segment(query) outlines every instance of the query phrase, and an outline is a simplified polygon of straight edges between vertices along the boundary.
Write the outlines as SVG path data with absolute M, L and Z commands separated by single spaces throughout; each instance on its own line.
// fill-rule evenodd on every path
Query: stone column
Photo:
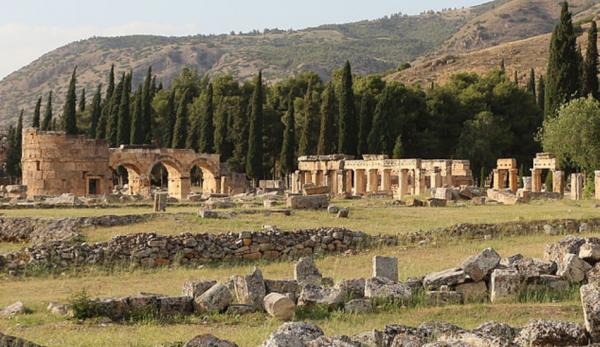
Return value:
M 391 169 L 383 169 L 382 172 L 382 183 L 381 190 L 385 192 L 390 192 L 391 190 L 391 180 L 392 182 L 391 175 Z
M 555 170 L 557 171 L 553 171 L 553 192 L 558 193 L 562 196 L 564 196 L 565 176 L 564 172 L 563 171 Z
M 346 170 L 341 172 L 344 172 L 342 173 L 344 177 L 342 181 L 342 192 L 345 194 L 352 194 L 353 192 L 353 188 L 354 172 L 351 170 Z
M 399 188 L 398 188 L 400 196 L 402 197 L 407 195 L 408 193 L 408 185 L 409 173 L 407 169 L 403 169 L 399 171 L 399 178 L 398 182 Z
M 304 180 L 302 185 L 300 188 L 301 191 L 303 187 L 303 186 L 307 184 L 311 184 L 313 182 L 312 173 L 311 171 L 305 171 L 304 174 Z
M 531 169 L 532 177 L 532 192 L 537 193 L 541 192 L 542 188 L 542 170 L 540 169 Z
M 357 169 L 355 170 L 354 171 L 354 194 L 357 195 L 363 195 L 365 192 L 365 185 L 366 181 L 365 174 L 365 170 L 363 169 Z
M 518 170 L 516 169 L 510 169 L 509 174 L 509 188 L 512 193 L 516 193 L 518 189 Z
M 522 177 L 523 183 L 523 191 L 528 191 L 529 193 L 532 189 L 532 180 L 531 176 L 525 176 L 527 177 Z
M 367 192 L 369 193 L 373 192 L 377 192 L 378 188 L 378 170 L 376 169 L 370 169 L 368 170 L 367 171 Z
M 230 177 L 228 176 L 222 176 L 220 179 L 221 182 L 220 187 L 220 193 L 223 194 L 229 194 L 230 188 Z
M 414 182 L 414 195 L 420 195 L 425 193 L 426 191 L 426 185 L 425 174 L 424 170 L 420 169 L 416 169 L 415 171 Z
M 594 171 L 595 177 L 595 199 L 600 200 L 600 171 Z
M 318 170 L 314 170 L 311 174 L 312 182 L 315 186 L 319 186 L 319 172 Z
M 191 181 L 189 177 L 172 177 L 174 178 L 169 177 L 168 192 L 169 196 L 173 197 L 180 200 L 184 200 L 188 197 L 191 187 Z M 216 186 L 216 182 L 212 182 L 212 187 Z M 215 191 L 206 191 L 208 193 Z
M 503 190 L 505 187 L 505 170 L 501 169 L 494 169 L 493 172 L 493 189 L 499 190 Z
M 452 177 L 452 163 L 449 163 L 446 167 L 445 171 L 442 173 L 444 173 L 443 178 L 443 184 L 447 187 L 453 187 L 454 185 Z
M 571 176 L 571 199 L 576 200 L 581 200 L 583 197 L 583 190 L 584 178 L 583 174 L 579 173 L 573 173 Z

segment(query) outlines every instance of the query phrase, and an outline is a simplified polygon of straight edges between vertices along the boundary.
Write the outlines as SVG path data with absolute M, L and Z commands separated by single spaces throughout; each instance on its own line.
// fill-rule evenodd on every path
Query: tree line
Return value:
M 527 168 L 535 152 L 541 149 L 535 137 L 545 118 L 552 116 L 560 105 L 579 95 L 598 94 L 596 41 L 591 39 L 584 59 L 577 48 L 570 14 L 565 3 L 559 24 L 553 34 L 546 78 L 536 76 L 533 70 L 525 87 L 507 75 L 503 62 L 499 68 L 482 75 L 474 73 L 457 73 L 443 85 L 432 84 L 427 88 L 406 85 L 385 79 L 377 74 L 362 76 L 352 74 L 350 62 L 334 72 L 329 81 L 324 81 L 315 72 L 304 72 L 275 83 L 264 84 L 261 71 L 252 81 L 237 81 L 231 75 L 201 76 L 193 68 L 186 68 L 166 87 L 159 83 L 149 67 L 143 82 L 132 89 L 132 72 L 122 72 L 116 83 L 114 66 L 109 70 L 106 86 L 98 85 L 92 100 L 88 103 L 83 89 L 78 99 L 76 91 L 76 68 L 72 75 L 62 115 L 58 121 L 52 114 L 52 93 L 47 94 L 45 116 L 41 117 L 42 97 L 35 104 L 31 125 L 44 130 L 62 130 L 69 134 L 83 134 L 91 138 L 105 139 L 110 146 L 147 144 L 161 147 L 188 148 L 203 153 L 219 153 L 233 170 L 246 173 L 252 179 L 279 177 L 295 170 L 298 156 L 304 155 L 341 153 L 358 156 L 365 154 L 386 154 L 396 158 L 450 158 L 470 160 L 474 171 L 490 171 L 498 157 L 514 157 Z M 594 22 L 589 35 L 597 35 Z

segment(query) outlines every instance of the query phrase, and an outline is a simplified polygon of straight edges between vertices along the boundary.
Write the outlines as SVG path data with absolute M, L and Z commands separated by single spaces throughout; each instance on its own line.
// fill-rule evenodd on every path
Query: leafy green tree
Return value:
M 588 44 L 584 61 L 583 66 L 582 89 L 582 95 L 586 96 L 590 94 L 597 99 L 599 98 L 598 67 L 597 26 L 595 20 L 592 20 L 590 28 L 588 32 Z
M 395 159 L 402 159 L 403 155 L 403 150 L 402 139 L 401 135 L 398 135 L 395 142 L 392 154 L 392 158 Z
M 200 133 L 199 144 L 198 149 L 200 153 L 214 153 L 214 117 L 213 94 L 213 86 L 210 82 L 206 90 L 206 94 L 204 100 L 203 114 L 201 120 Z
M 85 88 L 82 88 L 80 97 L 79 102 L 79 112 L 81 113 L 85 112 L 86 108 L 86 93 Z
M 98 128 L 100 119 L 102 114 L 102 100 L 101 92 L 102 84 L 99 84 L 93 98 L 91 106 L 90 119 L 90 126 L 88 132 L 88 136 L 91 138 L 96 138 Z
M 32 127 L 35 128 L 40 128 L 41 109 L 42 97 L 39 97 L 36 103 L 32 120 Z
M 152 67 L 149 67 L 147 73 L 144 83 L 143 90 L 141 93 L 141 100 L 142 106 L 140 111 L 142 115 L 142 119 L 140 131 L 140 139 L 142 139 L 142 143 L 150 144 L 152 141 L 152 100 L 154 96 L 153 86 L 152 82 L 155 81 L 152 76 Z
M 284 122 L 285 125 L 279 163 L 280 165 L 280 172 L 283 177 L 294 171 L 296 162 L 296 156 L 295 151 L 296 147 L 295 126 L 295 119 L 293 98 L 294 98 L 291 92 L 288 97 L 288 109 L 285 115 Z
M 564 105 L 560 108 L 556 117 L 548 118 L 544 121 L 543 127 L 539 135 L 539 139 L 543 146 L 544 151 L 552 152 L 560 160 L 564 163 L 583 171 L 591 172 L 600 167 L 600 125 L 600 102 L 591 96 L 584 98 L 575 99 Z
M 337 144 L 335 126 L 336 128 L 336 120 L 337 108 L 335 96 L 335 92 L 333 84 L 329 82 L 322 94 L 322 100 L 320 114 L 321 118 L 320 122 L 319 137 L 317 149 L 317 154 L 322 155 L 335 153 Z
M 142 85 L 140 84 L 137 88 L 134 97 L 133 110 L 131 120 L 131 124 L 130 143 L 135 145 L 139 145 L 145 143 L 146 137 L 144 132 L 145 128 L 144 126 L 143 103 L 144 101 L 143 96 Z
M 125 144 L 129 144 L 131 135 L 130 94 L 130 86 L 131 80 L 130 75 L 126 75 L 122 89 L 118 111 L 117 139 L 117 145 Z
M 48 95 L 46 106 L 45 110 L 44 117 L 41 124 L 41 130 L 47 131 L 51 129 L 50 128 L 52 123 L 53 114 L 52 107 L 52 91 L 50 91 Z
M 186 147 L 187 134 L 188 118 L 188 106 L 190 94 L 186 89 L 181 96 L 177 110 L 176 120 L 172 137 L 172 148 L 177 148 L 181 149 Z
M 372 110 L 375 103 L 373 98 L 368 92 L 364 92 L 362 96 L 360 105 L 359 120 L 358 143 L 357 153 L 359 156 L 364 154 L 368 154 L 369 150 L 368 137 L 371 130 L 373 118 Z
M 67 135 L 75 135 L 78 131 L 77 126 L 76 103 L 76 71 L 77 67 L 75 67 L 72 74 L 63 111 L 62 119 L 63 121 L 63 129 Z
M 249 120 L 248 139 L 248 152 L 246 158 L 246 175 L 256 181 L 263 178 L 263 140 L 262 136 L 263 122 L 263 102 L 264 98 L 263 93 L 262 76 L 262 72 L 260 70 L 256 79 L 252 99 L 252 107 Z
M 529 78 L 527 85 L 527 91 L 536 98 L 536 83 L 535 72 L 534 68 L 531 68 Z
M 576 97 L 580 88 L 580 68 L 579 64 L 580 56 L 577 51 L 576 42 L 576 37 L 572 23 L 572 17 L 568 7 L 568 3 L 566 1 L 562 3 L 562 8 L 560 18 L 560 22 L 554 29 L 551 39 L 550 48 L 545 85 L 545 106 L 544 108 L 546 117 L 554 116 L 560 105 Z
M 357 134 L 358 130 L 354 99 L 353 85 L 351 67 L 349 61 L 346 61 L 342 74 L 339 101 L 339 127 L 338 152 L 345 154 L 352 155 L 356 154 L 357 144 Z

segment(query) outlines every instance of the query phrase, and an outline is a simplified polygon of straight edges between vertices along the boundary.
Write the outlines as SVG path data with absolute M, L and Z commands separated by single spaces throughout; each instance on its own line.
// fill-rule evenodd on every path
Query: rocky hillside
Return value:
M 496 47 L 500 44 L 526 39 L 550 32 L 559 14 L 559 0 L 497 0 L 472 8 L 426 13 L 414 16 L 394 15 L 375 20 L 336 25 L 328 25 L 297 31 L 270 30 L 263 33 L 182 37 L 130 36 L 111 38 L 93 38 L 72 43 L 48 53 L 0 81 L 0 125 L 14 121 L 22 107 L 26 110 L 26 117 L 30 118 L 36 98 L 53 90 L 55 97 L 55 114 L 59 114 L 72 68 L 78 66 L 79 87 L 84 87 L 91 92 L 99 82 L 104 82 L 111 63 L 115 63 L 118 71 L 134 70 L 134 85 L 139 82 L 148 66 L 152 66 L 159 79 L 168 84 L 184 66 L 196 67 L 200 73 L 229 73 L 241 79 L 248 79 L 262 68 L 268 81 L 274 81 L 302 71 L 311 70 L 326 78 L 347 59 L 352 62 L 354 72 L 361 74 L 370 73 L 389 73 L 408 60 L 416 67 L 397 74 L 391 74 L 390 78 L 406 81 L 426 81 L 431 79 L 431 66 L 450 66 L 463 55 L 478 52 L 486 56 L 482 48 Z M 569 0 L 579 19 L 594 15 L 600 6 L 600 0 Z M 454 66 L 458 68 L 470 67 L 473 61 L 465 59 L 465 64 Z M 514 53 L 499 54 L 510 60 Z M 442 69 L 440 75 L 452 70 Z

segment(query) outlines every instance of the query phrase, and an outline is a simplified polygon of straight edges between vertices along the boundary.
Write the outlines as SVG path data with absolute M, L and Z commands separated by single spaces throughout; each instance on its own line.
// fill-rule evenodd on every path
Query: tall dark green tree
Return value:
M 78 133 L 77 125 L 76 102 L 76 71 L 77 67 L 75 67 L 73 71 L 69 85 L 65 103 L 63 110 L 62 121 L 63 129 L 67 135 L 74 135 Z
M 224 162 L 231 157 L 232 151 L 232 144 L 230 140 L 230 123 L 232 119 L 231 104 L 232 98 L 228 97 L 229 98 L 223 98 L 216 109 L 215 118 L 214 145 L 215 151 L 220 154 Z
M 529 77 L 527 85 L 527 91 L 534 96 L 535 99 L 536 97 L 536 83 L 535 72 L 534 68 L 531 68 Z
M 125 76 L 125 80 L 123 85 L 122 90 L 119 107 L 118 108 L 118 115 L 117 138 L 117 145 L 125 144 L 129 144 L 131 135 L 130 95 L 130 91 L 131 75 L 129 74 Z
M 47 131 L 50 130 L 52 123 L 53 114 L 52 107 L 52 91 L 50 91 L 48 95 L 44 116 L 44 117 L 41 124 L 41 130 Z
M 248 152 L 246 158 L 246 175 L 255 181 L 262 179 L 264 174 L 263 165 L 263 136 L 262 132 L 263 126 L 263 100 L 264 102 L 262 79 L 262 72 L 260 70 L 256 79 L 252 98 L 251 111 L 249 121 L 248 136 Z
M 32 127 L 35 128 L 40 128 L 41 109 L 42 97 L 39 97 L 36 103 L 35 110 L 34 108 L 34 113 L 32 119 Z
M 337 108 L 333 83 L 329 82 L 322 94 L 321 110 L 320 114 L 321 116 L 319 138 L 317 148 L 317 154 L 322 155 L 330 154 L 334 153 L 337 145 L 335 129 L 336 123 Z
M 130 143 L 135 145 L 139 145 L 145 142 L 143 111 L 143 89 L 142 85 L 139 85 L 136 90 L 134 97 L 133 111 L 131 120 L 131 124 Z
M 6 160 L 6 169 L 8 176 L 13 178 L 17 178 L 21 176 L 21 167 L 20 165 L 22 153 L 22 140 L 23 118 L 23 110 L 21 110 L 18 120 L 16 128 L 11 126 L 9 129 L 8 140 L 8 150 Z
M 172 148 L 176 148 L 181 149 L 186 147 L 187 134 L 188 120 L 188 106 L 190 95 L 189 89 L 186 89 L 181 96 L 177 110 L 176 120 L 172 137 Z
M 403 155 L 404 155 L 403 150 L 402 138 L 401 135 L 398 135 L 395 142 L 392 154 L 392 158 L 395 159 L 402 159 Z
M 357 144 L 357 134 L 358 130 L 356 113 L 355 108 L 352 76 L 351 67 L 349 61 L 346 61 L 342 74 L 341 87 L 339 99 L 339 127 L 338 152 L 345 154 L 352 155 L 356 154 Z
M 201 120 L 199 144 L 198 149 L 199 153 L 214 153 L 214 117 L 213 94 L 213 87 L 212 83 L 209 83 L 206 90 L 204 102 L 203 113 Z
M 303 106 L 304 123 L 301 129 L 298 152 L 299 155 L 315 155 L 318 143 L 319 125 L 318 119 L 319 107 L 318 103 L 315 99 L 313 84 L 309 83 L 306 93 L 304 97 Z
M 592 20 L 590 29 L 588 31 L 588 44 L 583 65 L 582 88 L 582 93 L 585 97 L 590 94 L 595 98 L 598 99 L 599 95 L 598 70 L 598 55 L 597 38 L 598 34 L 596 21 Z
M 107 139 L 108 137 L 107 133 L 110 121 L 111 116 L 112 100 L 115 89 L 114 65 L 112 63 L 108 78 L 106 93 L 105 98 L 102 102 L 102 106 L 101 115 L 98 121 L 98 124 L 95 131 L 96 133 L 96 139 Z
M 362 95 L 359 114 L 359 120 L 358 143 L 357 154 L 360 156 L 364 154 L 368 154 L 369 152 L 368 137 L 371 130 L 372 123 L 373 117 L 373 111 L 374 101 L 371 95 L 367 91 Z
M 370 152 L 376 154 L 390 154 L 392 151 L 395 139 L 392 136 L 390 124 L 392 124 L 393 108 L 394 103 L 391 88 L 385 88 L 381 97 L 376 107 L 375 113 L 371 130 L 368 136 L 368 144 Z
M 545 80 L 543 76 L 540 76 L 539 79 L 537 90 L 537 103 L 541 110 L 545 113 L 544 111 L 545 103 Z
M 151 144 L 152 140 L 152 99 L 154 95 L 153 87 L 152 83 L 153 79 L 152 74 L 152 67 L 149 67 L 147 73 L 144 83 L 142 94 L 142 108 L 141 110 L 143 118 L 141 131 L 141 135 L 143 139 L 143 143 Z
M 192 149 L 197 152 L 199 148 L 199 140 L 201 132 L 201 126 L 203 115 L 203 110 L 204 104 L 203 100 L 206 96 L 203 91 L 200 96 L 193 99 L 189 109 L 188 116 L 188 122 L 190 125 L 187 131 L 186 148 Z
M 125 88 L 126 76 L 124 72 L 112 95 L 110 103 L 109 102 L 110 108 L 107 121 L 106 134 L 106 139 L 110 146 L 114 147 L 118 145 L 118 136 L 119 116 L 119 112 L 121 101 L 121 97 L 123 93 L 123 89 Z
M 579 64 L 580 56 L 577 52 L 576 39 L 572 22 L 572 17 L 567 2 L 563 2 L 560 18 L 560 22 L 554 29 L 551 40 L 545 85 L 545 106 L 544 108 L 546 117 L 554 116 L 559 106 L 577 96 L 580 89 L 580 68 Z
M 81 113 L 85 112 L 86 108 L 86 93 L 85 88 L 82 88 L 80 97 L 79 102 L 79 112 Z
M 88 130 L 88 136 L 91 138 L 96 138 L 96 134 L 98 129 L 98 125 L 102 114 L 102 98 L 101 94 L 102 84 L 99 84 L 92 100 L 90 114 L 90 126 Z
M 287 110 L 284 120 L 285 125 L 279 163 L 280 165 L 280 172 L 283 177 L 294 171 L 296 162 L 296 152 L 295 154 L 296 147 L 295 124 L 294 103 L 293 101 L 294 97 L 292 92 L 288 95 Z
M 177 108 L 175 100 L 176 96 L 176 91 L 173 87 L 170 94 L 167 102 L 166 111 L 164 117 L 164 121 L 163 144 L 166 147 L 171 147 L 173 142 L 173 134 L 177 116 Z

